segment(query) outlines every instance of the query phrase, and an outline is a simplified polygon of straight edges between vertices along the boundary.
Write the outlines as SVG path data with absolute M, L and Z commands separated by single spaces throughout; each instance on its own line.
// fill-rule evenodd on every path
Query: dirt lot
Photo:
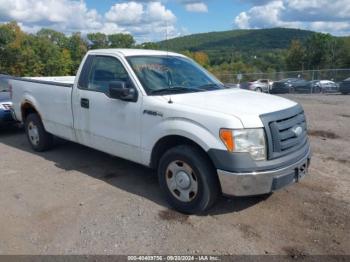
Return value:
M 308 118 L 313 152 L 313 158 L 309 176 L 300 183 L 277 192 L 268 197 L 235 198 L 231 199 L 223 198 L 207 216 L 187 216 L 171 211 L 160 193 L 154 172 L 137 165 L 73 143 L 61 142 L 51 151 L 38 154 L 31 151 L 22 131 L 0 130 L 0 254 L 204 254 L 286 254 L 290 255 L 315 254 L 350 254 L 350 96 L 332 95 L 296 95 L 288 97 L 301 103 L 304 107 Z

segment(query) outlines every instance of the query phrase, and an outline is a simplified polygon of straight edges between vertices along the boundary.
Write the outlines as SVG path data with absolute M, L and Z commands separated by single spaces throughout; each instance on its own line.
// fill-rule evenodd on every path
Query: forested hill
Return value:
M 287 49 L 290 45 L 292 40 L 299 40 L 303 42 L 315 32 L 297 29 L 275 28 L 271 29 L 236 30 L 234 30 L 219 32 L 215 32 L 196 34 L 176 38 L 166 41 L 162 41 L 158 44 L 164 49 L 169 48 L 169 50 L 180 51 L 203 51 L 209 53 L 213 51 L 222 50 L 249 52 L 249 51 L 264 50 Z
M 129 48 L 160 49 L 180 52 L 190 57 L 216 75 L 243 73 L 270 72 L 338 68 L 350 68 L 350 37 L 335 37 L 331 35 L 302 30 L 277 28 L 271 29 L 249 30 L 237 30 L 190 35 L 156 43 L 152 42 L 138 44 L 132 35 L 119 33 L 107 35 L 103 33 L 90 33 L 85 36 L 78 32 L 69 35 L 50 29 L 44 28 L 33 34 L 24 32 L 16 22 L 0 24 L 0 72 L 6 73 L 17 76 L 53 76 L 74 75 L 77 70 L 82 59 L 88 50 L 110 48 Z

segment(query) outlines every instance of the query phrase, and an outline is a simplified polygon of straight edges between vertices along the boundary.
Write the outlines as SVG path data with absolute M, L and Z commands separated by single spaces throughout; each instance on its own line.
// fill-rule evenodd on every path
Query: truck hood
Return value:
M 287 99 L 276 96 L 237 89 L 227 89 L 222 90 L 174 95 L 170 96 L 173 103 L 180 104 L 186 106 L 228 114 L 234 116 L 240 120 L 245 128 L 263 127 L 263 126 L 259 116 L 263 114 L 279 111 L 295 106 L 297 103 Z

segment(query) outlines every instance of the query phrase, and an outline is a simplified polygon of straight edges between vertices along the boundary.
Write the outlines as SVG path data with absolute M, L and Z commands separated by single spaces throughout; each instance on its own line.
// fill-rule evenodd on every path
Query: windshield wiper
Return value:
M 174 86 L 172 87 L 164 88 L 150 91 L 151 94 L 155 94 L 172 93 L 190 92 L 195 92 L 206 91 L 203 89 L 197 88 L 193 88 L 178 86 Z
M 216 84 L 207 84 L 197 87 L 199 89 L 203 89 L 208 90 L 209 88 L 213 90 L 221 89 L 220 85 Z

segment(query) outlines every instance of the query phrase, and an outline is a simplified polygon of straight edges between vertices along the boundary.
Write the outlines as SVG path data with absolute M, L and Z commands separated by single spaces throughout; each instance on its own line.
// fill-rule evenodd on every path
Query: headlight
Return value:
M 222 141 L 225 145 L 228 151 L 233 152 L 242 152 L 249 153 L 254 160 L 266 160 L 266 147 L 264 130 L 260 128 L 255 129 L 238 129 L 234 130 L 228 129 L 220 129 L 220 137 Z
M 3 110 L 10 110 L 12 106 L 10 103 L 5 103 L 7 104 L 0 104 L 0 109 Z

